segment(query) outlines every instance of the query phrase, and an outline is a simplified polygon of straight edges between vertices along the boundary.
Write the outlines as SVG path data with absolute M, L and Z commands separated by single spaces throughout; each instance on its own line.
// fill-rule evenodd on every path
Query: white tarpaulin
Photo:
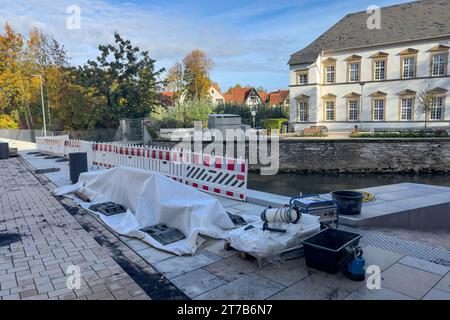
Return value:
M 128 209 L 127 213 L 120 214 L 109 217 L 96 212 L 105 224 L 120 234 L 138 238 L 157 248 L 179 255 L 195 253 L 200 239 L 199 234 L 221 239 L 226 238 L 227 231 L 235 227 L 223 207 L 217 199 L 207 194 L 173 180 L 155 172 L 125 167 L 118 167 L 107 170 L 85 173 L 81 174 L 77 184 L 63 187 L 55 191 L 56 196 L 73 192 L 78 190 L 90 197 L 91 203 L 80 203 L 81 207 L 88 208 L 94 204 L 110 201 L 120 204 Z M 163 245 L 147 234 L 139 230 L 145 227 L 152 226 L 161 223 L 180 230 L 187 238 L 168 245 Z
M 297 223 L 293 224 L 276 223 L 270 224 L 270 227 L 286 230 L 285 233 L 266 231 L 263 230 L 263 221 L 251 224 L 255 227 L 247 230 L 245 226 L 238 229 L 230 231 L 227 236 L 227 240 L 234 249 L 240 250 L 258 257 L 266 258 L 278 254 L 287 249 L 300 244 L 301 240 L 320 231 L 320 225 L 319 221 L 320 217 L 307 214 L 302 214 L 300 219 Z

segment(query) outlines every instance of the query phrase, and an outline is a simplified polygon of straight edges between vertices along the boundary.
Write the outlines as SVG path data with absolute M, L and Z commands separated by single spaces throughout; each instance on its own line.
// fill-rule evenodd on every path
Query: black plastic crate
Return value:
M 328 228 L 313 236 L 303 241 L 305 257 L 305 259 L 307 266 L 316 269 L 332 274 L 337 273 L 340 269 L 339 263 L 346 254 L 345 252 L 345 248 L 353 248 L 359 245 L 361 235 L 332 228 Z

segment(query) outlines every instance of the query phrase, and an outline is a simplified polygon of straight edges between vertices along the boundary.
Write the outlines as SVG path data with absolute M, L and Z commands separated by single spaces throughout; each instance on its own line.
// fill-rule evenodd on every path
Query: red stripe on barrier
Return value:
M 129 153 L 128 148 L 125 148 L 125 154 L 128 155 L 129 155 Z
M 234 193 L 230 191 L 227 191 L 226 194 L 228 196 L 233 197 Z
M 244 194 L 240 194 L 240 199 L 244 199 Z
M 161 151 L 159 151 L 159 155 L 158 159 L 163 160 L 163 152 Z
M 245 180 L 245 176 L 241 175 L 238 175 L 236 176 L 237 180 L 241 180 L 241 181 Z
M 205 167 L 206 166 L 210 166 L 211 162 L 210 156 L 208 155 L 204 155 L 204 160 L 203 158 L 204 162 Z
M 167 152 L 165 153 L 166 157 L 165 157 L 167 161 L 170 161 L 170 152 Z
M 209 190 L 208 186 L 203 186 L 202 189 L 205 190 Z
M 152 158 L 155 159 L 156 159 L 156 150 L 152 150 Z
M 219 169 L 222 168 L 222 158 L 216 158 L 215 167 L 215 168 Z
M 244 162 L 242 165 L 241 163 L 241 172 L 245 173 L 246 169 L 246 166 Z
M 220 189 L 216 188 L 214 188 L 214 192 L 217 193 L 221 194 L 220 193 Z
M 232 171 L 236 170 L 235 169 L 234 161 L 232 160 L 228 160 L 227 169 Z
M 196 183 L 191 184 L 193 185 L 193 187 L 197 188 L 198 186 L 198 184 Z

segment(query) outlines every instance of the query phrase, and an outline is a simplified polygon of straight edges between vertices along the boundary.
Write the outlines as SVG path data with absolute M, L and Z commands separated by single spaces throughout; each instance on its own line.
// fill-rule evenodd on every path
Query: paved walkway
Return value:
M 2 300 L 13 299 L 148 299 L 147 295 L 135 282 L 80 225 L 18 159 L 12 158 L 8 160 L 0 160 L 0 296 Z M 68 288 L 66 282 L 68 278 L 67 270 L 72 264 L 81 268 L 81 288 L 73 290 Z
M 138 240 L 119 236 L 121 241 L 112 240 L 114 245 L 121 246 L 121 252 L 137 255 L 130 260 L 141 258 L 140 266 L 156 277 L 161 273 L 161 284 L 152 283 L 155 279 L 147 277 L 139 283 L 150 283 L 151 288 L 144 288 L 155 299 L 184 298 L 180 292 L 192 299 L 373 299 L 450 299 L 450 267 L 444 264 L 430 262 L 411 255 L 408 250 L 398 252 L 395 248 L 380 248 L 375 240 L 368 243 L 363 241 L 367 265 L 378 265 L 382 270 L 380 290 L 368 290 L 364 282 L 354 282 L 344 278 L 341 274 L 331 275 L 308 268 L 303 258 L 269 264 L 260 270 L 254 260 L 242 260 L 235 251 L 224 251 L 222 240 L 208 239 L 196 255 L 179 257 L 157 250 Z M 242 203 L 228 199 L 218 198 L 228 211 L 234 213 L 260 214 L 263 207 L 250 203 Z M 85 214 L 80 218 L 78 214 L 73 216 L 86 229 L 83 219 L 90 219 L 89 234 L 98 242 L 103 243 L 98 234 L 107 233 L 103 224 L 93 221 L 93 216 Z M 49 159 L 23 154 L 29 163 L 50 167 L 55 159 Z M 61 171 L 59 174 L 46 174 L 45 176 L 60 183 L 67 179 Z M 117 261 L 117 250 L 108 250 L 103 244 L 103 250 L 112 255 L 113 260 Z M 72 208 L 69 200 L 64 200 L 68 207 Z M 116 236 L 108 233 L 108 239 Z M 41 182 L 50 185 L 47 180 Z M 391 239 L 385 240 L 391 245 Z M 129 250 L 123 249 L 124 244 Z

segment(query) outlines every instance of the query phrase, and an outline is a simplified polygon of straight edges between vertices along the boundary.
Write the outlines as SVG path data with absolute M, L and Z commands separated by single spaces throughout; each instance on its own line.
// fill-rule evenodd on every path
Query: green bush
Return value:
M 271 130 L 279 130 L 282 128 L 283 124 L 284 123 L 288 121 L 289 120 L 284 118 L 281 118 L 277 119 L 269 119 L 261 120 L 261 124 L 262 128 L 266 129 L 270 135 Z
M 11 116 L 7 115 L 0 115 L 0 129 L 18 129 L 19 127 L 17 123 Z

